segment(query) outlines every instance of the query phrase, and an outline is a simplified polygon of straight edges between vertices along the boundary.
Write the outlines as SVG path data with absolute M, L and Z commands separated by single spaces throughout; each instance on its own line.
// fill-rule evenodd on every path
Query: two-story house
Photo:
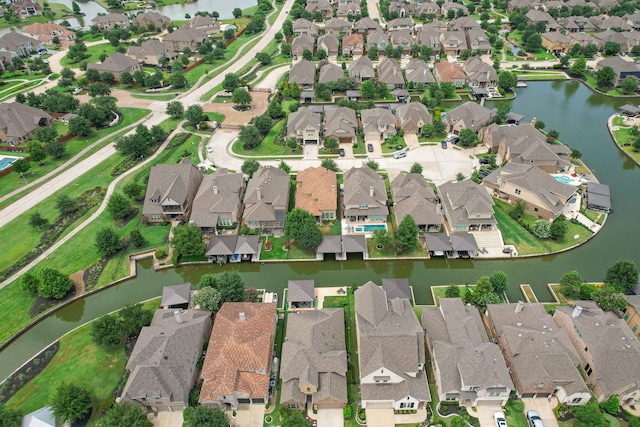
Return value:
M 451 232 L 483 231 L 488 230 L 495 230 L 497 226 L 497 222 L 494 216 L 493 208 L 494 202 L 484 187 L 469 180 L 449 182 L 443 184 L 438 187 L 444 215 Z
M 382 108 L 374 108 L 372 109 L 361 110 L 361 118 L 363 131 L 366 139 L 375 139 L 384 140 L 396 135 L 396 119 L 390 110 Z
M 354 167 L 345 171 L 344 176 L 344 204 L 343 209 L 344 217 L 349 221 L 354 223 L 371 222 L 375 222 L 382 223 L 386 222 L 389 211 L 387 204 L 388 198 L 384 178 L 372 169 L 367 166 Z
M 201 183 L 193 203 L 192 212 L 189 221 L 201 228 L 204 232 L 211 233 L 216 232 L 221 228 L 228 229 L 237 225 L 240 221 L 243 207 L 242 202 L 245 184 L 242 173 L 229 173 L 223 168 L 218 168 L 215 173 L 205 175 Z
M 265 231 L 282 230 L 284 227 L 288 207 L 291 181 L 289 174 L 283 170 L 269 166 L 260 166 L 253 176 L 248 182 L 243 202 L 245 207 L 243 214 L 243 223 L 247 225 L 250 229 L 257 229 Z
M 338 107 L 325 111 L 324 138 L 333 137 L 340 143 L 345 143 L 352 144 L 356 142 L 356 138 L 358 127 L 358 123 L 355 112 L 352 108 L 338 106 Z
M 441 211 L 434 191 L 427 182 L 422 175 L 415 173 L 400 174 L 391 182 L 390 187 L 395 215 L 396 226 L 398 226 L 407 214 L 412 217 L 421 231 L 439 232 L 443 223 Z
M 321 166 L 319 167 L 310 167 L 298 172 L 296 179 L 297 184 L 296 188 L 295 207 L 302 209 L 310 213 L 316 218 L 316 222 L 321 224 L 325 221 L 332 221 L 336 219 L 337 205 L 337 188 L 336 173 Z
M 302 107 L 296 112 L 289 114 L 287 126 L 287 138 L 295 137 L 300 145 L 313 144 L 320 144 L 322 141 L 322 130 L 320 114 L 315 112 L 308 107 Z

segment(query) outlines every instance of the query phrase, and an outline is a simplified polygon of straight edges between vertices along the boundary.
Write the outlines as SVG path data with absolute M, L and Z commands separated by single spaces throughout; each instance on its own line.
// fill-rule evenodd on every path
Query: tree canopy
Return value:
M 112 406 L 98 422 L 98 427 L 149 427 L 153 424 L 147 419 L 146 412 L 139 404 L 123 401 Z
M 315 217 L 310 213 L 300 208 L 296 208 L 287 214 L 284 229 L 285 236 L 296 241 L 299 246 L 304 249 L 313 248 L 318 246 L 322 238 L 322 234 L 317 226 Z
M 396 238 L 403 251 L 410 250 L 416 246 L 418 242 L 418 227 L 413 218 L 409 215 L 405 215 L 398 227 L 396 233 Z
M 207 245 L 202 241 L 202 232 L 200 228 L 193 224 L 187 224 L 185 225 L 178 225 L 174 230 L 174 236 L 170 243 L 174 246 L 174 254 L 178 257 L 184 256 L 203 255 Z
M 112 255 L 119 251 L 122 247 L 122 242 L 119 235 L 113 228 L 109 227 L 104 227 L 98 231 L 95 238 L 95 244 L 97 248 L 101 255 L 106 256 Z
M 245 284 L 238 272 L 234 271 L 227 271 L 217 275 L 209 273 L 202 275 L 199 284 L 200 289 L 207 287 L 212 287 L 221 293 L 221 303 L 228 301 L 234 302 L 243 301 Z
M 50 404 L 56 419 L 60 421 L 72 424 L 81 419 L 90 411 L 92 406 L 91 399 L 89 392 L 85 389 L 68 382 L 62 382 L 55 390 L 51 397 Z
M 630 260 L 619 260 L 606 271 L 605 283 L 609 284 L 618 285 L 625 292 L 633 289 L 638 282 L 639 273 L 635 262 Z
M 59 271 L 49 267 L 45 267 L 40 270 L 38 277 L 40 281 L 38 287 L 38 293 L 40 297 L 59 299 L 63 298 L 74 285 L 73 281 L 68 277 Z
M 184 427 L 229 427 L 230 425 L 229 421 L 225 413 L 221 409 L 217 408 L 214 409 L 204 406 L 199 405 L 194 407 L 187 407 L 184 411 Z
M 222 297 L 221 292 L 216 289 L 210 286 L 204 286 L 193 296 L 192 301 L 194 305 L 210 311 L 215 314 L 219 309 L 221 305 L 222 301 Z

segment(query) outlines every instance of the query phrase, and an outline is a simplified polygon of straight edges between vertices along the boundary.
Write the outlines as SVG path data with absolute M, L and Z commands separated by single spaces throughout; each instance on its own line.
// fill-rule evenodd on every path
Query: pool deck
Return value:
M 368 238 L 372 238 L 372 231 L 364 231 L 364 227 L 371 226 L 377 227 L 384 226 L 385 229 L 388 230 L 387 223 L 351 223 L 342 218 L 341 224 L 342 230 L 342 235 L 351 234 L 364 234 Z M 363 231 L 356 231 L 356 228 L 360 228 L 361 227 Z

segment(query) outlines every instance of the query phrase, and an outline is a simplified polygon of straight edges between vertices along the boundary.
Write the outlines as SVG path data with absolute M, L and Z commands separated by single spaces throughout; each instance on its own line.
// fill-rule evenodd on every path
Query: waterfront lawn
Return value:
M 510 205 L 500 200 L 494 199 L 495 204 L 494 208 L 494 212 L 499 228 L 502 233 L 505 244 L 515 246 L 519 255 L 541 254 L 548 251 L 543 244 L 539 242 L 537 238 L 530 233 L 525 229 L 516 221 L 507 214 L 512 209 Z
M 435 286 L 431 287 L 432 293 L 434 300 L 434 304 L 439 307 L 439 298 L 446 298 L 446 289 L 448 288 L 448 284 L 447 286 Z M 459 289 L 461 299 L 466 294 L 467 286 L 472 287 L 476 285 L 456 285 Z
M 110 396 L 117 385 L 125 369 L 126 359 L 124 348 L 124 341 L 119 345 L 109 348 L 104 348 L 93 343 L 90 334 L 92 324 L 86 324 L 60 339 L 60 346 L 58 351 L 51 361 L 41 373 L 28 383 L 15 395 L 7 403 L 9 407 L 20 409 L 23 413 L 27 413 L 48 405 L 50 397 L 54 391 L 62 382 L 67 381 L 87 389 L 91 393 L 94 412 L 91 420 L 97 420 L 99 416 L 97 411 L 102 400 Z M 160 299 L 156 298 L 143 304 L 145 309 L 156 311 L 159 307 Z
M 637 162 L 640 162 L 640 152 L 636 152 L 633 147 L 632 144 L 635 138 L 631 133 L 632 129 L 631 127 L 624 127 L 616 124 L 617 116 L 614 120 L 614 125 L 619 126 L 619 130 L 612 130 L 615 139 L 621 149 L 632 159 Z
M 395 258 L 397 254 L 395 246 L 395 239 L 393 244 L 387 247 L 383 247 L 381 250 L 376 247 L 376 241 L 372 238 L 367 238 L 366 242 L 369 255 L 370 258 Z
M 289 246 L 288 250 L 284 250 L 283 245 L 285 241 L 285 237 L 275 237 L 269 236 L 268 239 L 272 244 L 272 250 L 267 252 L 264 248 L 264 244 L 265 238 L 260 238 L 261 243 L 263 246 L 260 255 L 260 260 L 276 260 L 299 259 L 316 259 L 316 253 L 314 249 L 301 249 L 295 242 Z

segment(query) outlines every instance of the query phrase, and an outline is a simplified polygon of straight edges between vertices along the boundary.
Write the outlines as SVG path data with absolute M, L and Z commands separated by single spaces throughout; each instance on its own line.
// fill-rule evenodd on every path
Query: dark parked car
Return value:
M 345 155 L 345 151 L 342 147 L 341 149 L 340 147 L 339 152 L 340 157 L 344 157 Z
M 480 164 L 489 164 L 489 159 L 485 158 L 480 158 L 479 161 Z
M 441 143 L 441 145 L 443 149 L 447 149 L 447 141 L 443 140 Z
M 368 145 L 367 143 L 367 148 L 368 152 L 373 152 L 374 150 L 374 148 L 372 144 L 370 142 Z

